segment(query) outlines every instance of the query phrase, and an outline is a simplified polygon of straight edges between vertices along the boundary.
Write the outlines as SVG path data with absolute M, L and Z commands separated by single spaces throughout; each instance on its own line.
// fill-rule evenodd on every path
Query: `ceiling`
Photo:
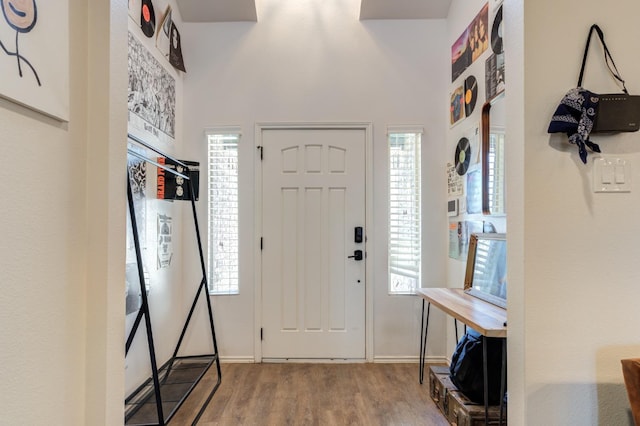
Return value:
M 360 19 L 438 19 L 447 17 L 451 0 L 361 0 Z
M 239 21 L 257 21 L 257 17 L 255 4 L 255 0 L 177 0 L 178 5 L 182 19 L 186 22 L 216 22 Z
M 361 0 L 360 19 L 439 19 L 447 16 L 451 0 Z M 217 22 L 240 21 L 257 21 L 256 0 L 177 0 L 178 5 L 182 19 L 186 22 Z

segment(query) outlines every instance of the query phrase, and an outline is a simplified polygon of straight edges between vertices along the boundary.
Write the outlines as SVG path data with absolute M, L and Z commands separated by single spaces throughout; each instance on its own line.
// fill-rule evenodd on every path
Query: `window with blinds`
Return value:
M 388 136 L 389 148 L 389 263 L 389 294 L 412 294 L 416 288 L 420 288 L 421 259 L 421 132 L 389 132 Z
M 221 134 L 210 132 L 207 136 L 208 148 L 208 198 L 209 202 L 208 215 L 208 276 L 209 290 L 211 294 L 239 294 L 239 268 L 238 233 L 239 229 L 238 200 L 238 149 L 239 133 Z

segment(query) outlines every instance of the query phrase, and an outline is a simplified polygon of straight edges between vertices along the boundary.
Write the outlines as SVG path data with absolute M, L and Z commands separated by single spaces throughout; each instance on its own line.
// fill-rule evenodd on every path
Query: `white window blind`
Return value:
M 389 292 L 393 294 L 410 294 L 419 287 L 421 270 L 421 132 L 389 132 L 389 238 Z
M 213 294 L 239 294 L 239 282 L 238 278 L 239 268 L 238 233 L 239 229 L 238 200 L 238 147 L 239 133 L 225 134 L 207 133 L 208 147 L 208 198 L 209 202 L 208 217 L 209 233 L 208 244 L 209 256 L 208 273 L 209 291 Z

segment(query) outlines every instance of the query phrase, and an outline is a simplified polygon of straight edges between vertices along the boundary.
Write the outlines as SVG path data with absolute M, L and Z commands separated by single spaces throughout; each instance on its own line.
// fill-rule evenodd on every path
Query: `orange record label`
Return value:
M 150 12 L 148 6 L 147 4 L 143 5 L 142 10 L 143 17 L 146 22 L 149 22 L 150 20 Z

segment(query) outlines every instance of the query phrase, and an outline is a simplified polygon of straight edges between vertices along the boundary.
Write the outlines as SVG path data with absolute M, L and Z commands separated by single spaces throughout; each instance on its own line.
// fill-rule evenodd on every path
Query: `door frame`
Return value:
M 254 268 L 254 362 L 262 362 L 261 332 L 262 322 L 262 261 L 260 243 L 260 239 L 262 235 L 262 187 L 262 164 L 261 159 L 262 133 L 266 130 L 319 130 L 346 129 L 363 130 L 365 134 L 365 250 L 368 259 L 374 259 L 373 252 L 374 242 L 369 227 L 373 225 L 373 135 L 371 122 L 305 122 L 297 123 L 279 122 L 277 123 L 256 123 L 254 140 L 255 144 L 254 176 L 255 180 L 254 187 L 255 203 L 254 222 L 255 235 Z M 372 262 L 368 260 L 365 264 L 365 360 L 373 363 L 373 307 Z

